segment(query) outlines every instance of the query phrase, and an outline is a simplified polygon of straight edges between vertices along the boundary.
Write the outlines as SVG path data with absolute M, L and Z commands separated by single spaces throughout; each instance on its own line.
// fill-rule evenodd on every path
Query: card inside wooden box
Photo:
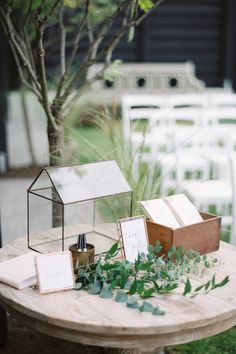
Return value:
M 156 241 L 159 240 L 163 248 L 161 254 L 166 254 L 172 246 L 176 246 L 182 245 L 185 250 L 191 249 L 197 251 L 201 254 L 208 253 L 217 250 L 219 247 L 220 235 L 221 221 L 221 217 L 212 214 L 200 212 L 200 213 L 204 221 L 194 224 L 174 229 L 163 225 L 157 224 L 147 219 L 147 228 L 150 245 L 155 245 Z

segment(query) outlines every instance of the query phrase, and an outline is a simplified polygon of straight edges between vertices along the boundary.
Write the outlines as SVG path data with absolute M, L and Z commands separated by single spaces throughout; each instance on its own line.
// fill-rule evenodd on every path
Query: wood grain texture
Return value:
M 209 253 L 219 249 L 220 233 L 221 221 L 221 217 L 217 216 L 207 213 L 199 212 L 204 220 L 201 222 L 182 227 L 177 228 L 175 229 L 155 223 L 147 219 L 147 226 L 149 241 L 150 244 L 154 245 L 158 239 L 163 246 L 161 254 L 167 254 L 169 250 L 172 246 L 176 246 L 182 245 L 185 250 L 191 249 L 197 251 L 201 254 Z
M 222 264 L 210 270 L 209 274 L 200 279 L 195 277 L 192 281 L 194 285 L 198 286 L 215 273 L 217 281 L 222 280 L 224 276 L 229 275 L 231 280 L 225 287 L 216 289 L 207 295 L 203 294 L 192 298 L 182 296 L 180 289 L 171 294 L 155 296 L 152 300 L 153 304 L 158 305 L 167 312 L 165 316 L 154 316 L 148 313 L 141 313 L 133 309 L 129 309 L 123 304 L 117 303 L 111 299 L 105 300 L 97 296 L 90 295 L 84 291 L 77 292 L 73 290 L 44 295 L 40 295 L 38 291 L 27 288 L 20 291 L 0 283 L 0 302 L 4 308 L 14 316 L 22 318 L 32 327 L 41 332 L 57 337 L 84 344 L 117 348 L 121 347 L 128 348 L 138 348 L 142 351 L 147 350 L 153 350 L 157 347 L 182 343 L 200 339 L 222 332 L 236 324 L 236 248 L 221 241 L 220 249 L 207 256 L 215 256 L 221 260 Z M 26 238 L 18 238 L 13 244 L 4 246 L 0 251 L 0 262 L 27 251 Z M 106 237 L 103 242 L 107 242 Z

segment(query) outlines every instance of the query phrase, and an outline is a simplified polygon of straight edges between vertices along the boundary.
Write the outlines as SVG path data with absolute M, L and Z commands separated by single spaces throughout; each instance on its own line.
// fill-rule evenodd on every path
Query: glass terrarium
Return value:
M 28 247 L 41 253 L 68 250 L 70 245 L 76 243 L 79 234 L 85 233 L 87 237 L 87 242 L 95 245 L 95 252 L 99 253 L 107 251 L 104 247 L 104 237 L 106 237 L 106 244 L 108 247 L 118 240 L 118 233 L 116 223 L 117 219 L 124 218 L 131 216 L 132 202 L 132 190 L 123 175 L 116 162 L 112 160 L 92 163 L 61 167 L 49 167 L 43 169 L 28 189 L 27 194 L 27 215 L 28 237 Z

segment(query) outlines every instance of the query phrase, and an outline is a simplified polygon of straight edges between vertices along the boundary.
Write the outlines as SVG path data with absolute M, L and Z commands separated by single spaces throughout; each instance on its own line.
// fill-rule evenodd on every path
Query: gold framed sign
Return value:
M 121 219 L 117 220 L 117 224 L 121 242 L 124 253 L 124 258 L 133 264 L 137 258 L 139 253 L 147 254 L 148 240 L 147 230 L 146 225 L 146 221 L 144 216 L 136 216 L 131 218 Z
M 41 255 L 36 257 L 36 271 L 39 288 L 41 294 L 71 289 L 75 287 L 75 283 L 74 276 L 71 252 L 69 251 L 62 252 L 52 253 Z

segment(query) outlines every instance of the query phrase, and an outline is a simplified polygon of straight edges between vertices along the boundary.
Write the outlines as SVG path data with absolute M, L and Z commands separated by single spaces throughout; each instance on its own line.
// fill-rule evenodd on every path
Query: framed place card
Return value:
M 145 216 L 138 216 L 134 217 L 123 219 L 118 220 L 117 223 L 120 234 L 122 241 L 124 252 L 125 259 L 130 262 L 134 263 L 137 258 L 139 253 L 143 253 L 147 254 L 148 240 L 146 225 Z
M 53 292 L 57 291 L 70 289 L 74 288 L 75 284 L 74 277 L 71 252 L 69 250 L 64 252 L 53 253 L 37 256 L 36 259 L 36 270 L 39 287 L 40 293 L 44 294 L 45 293 Z

